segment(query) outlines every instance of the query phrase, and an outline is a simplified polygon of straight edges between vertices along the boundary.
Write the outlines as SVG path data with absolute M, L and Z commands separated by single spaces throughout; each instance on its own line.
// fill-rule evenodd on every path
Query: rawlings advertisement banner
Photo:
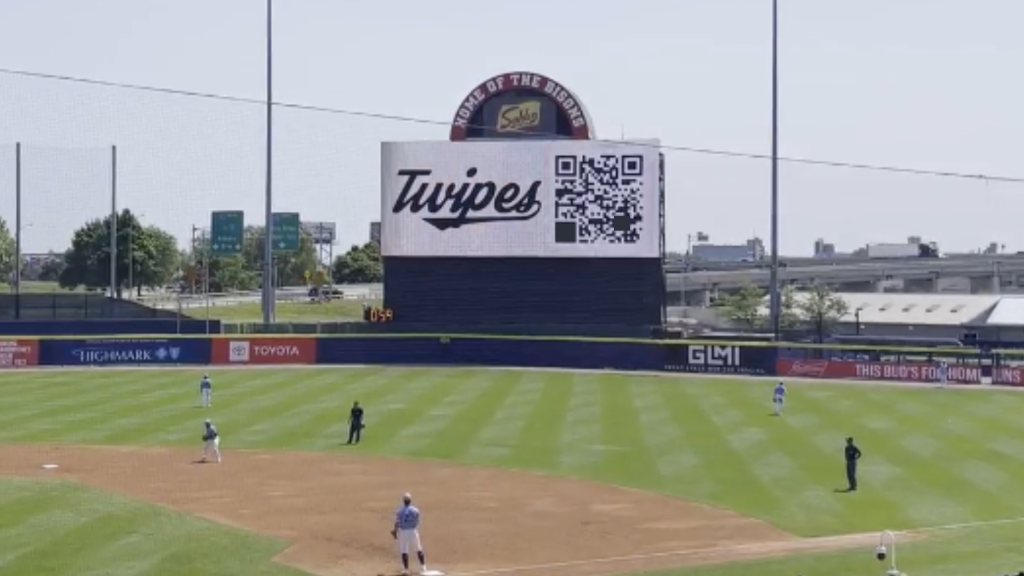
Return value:
M 802 360 L 780 359 L 776 366 L 778 375 L 805 378 L 885 380 L 913 382 L 938 382 L 938 368 L 935 364 L 920 362 L 909 362 L 905 363 L 837 360 Z M 982 367 L 949 364 L 947 382 L 965 384 L 979 384 L 982 380 Z
M 313 338 L 276 338 L 215 338 L 212 343 L 212 363 L 217 364 L 241 365 L 250 364 L 280 365 L 291 364 L 315 364 L 317 360 L 317 341 Z
M 37 366 L 39 357 L 38 340 L 0 340 L 0 369 L 20 368 Z

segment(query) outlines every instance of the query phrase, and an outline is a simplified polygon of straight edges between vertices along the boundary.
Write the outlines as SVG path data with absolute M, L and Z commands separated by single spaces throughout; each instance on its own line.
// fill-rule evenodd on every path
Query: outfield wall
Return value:
M 0 339 L 0 370 L 43 366 L 246 365 L 350 365 L 357 364 L 532 367 L 777 376 L 781 377 L 928 382 L 937 381 L 936 357 L 948 361 L 950 383 L 1024 386 L 1024 366 L 1012 364 L 999 352 L 985 354 L 973 349 L 922 349 L 796 344 L 549 338 L 471 335 L 283 336 L 204 336 L 123 335 L 107 337 L 17 337 Z

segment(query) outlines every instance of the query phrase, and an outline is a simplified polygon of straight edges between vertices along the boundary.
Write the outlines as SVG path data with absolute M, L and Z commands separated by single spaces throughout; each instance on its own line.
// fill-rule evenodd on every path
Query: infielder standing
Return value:
M 206 419 L 204 423 L 204 433 L 202 437 L 204 444 L 203 456 L 201 462 L 207 462 L 208 457 L 211 453 L 215 456 L 217 464 L 221 462 L 221 454 L 219 448 L 219 434 L 215 426 L 210 419 Z
M 774 415 L 781 417 L 782 413 L 786 395 L 786 388 L 784 382 L 780 381 L 774 389 L 773 394 Z
M 947 362 L 945 360 L 938 362 L 937 371 L 937 377 L 938 383 L 940 387 L 945 388 L 948 382 L 948 378 L 949 368 Z
M 201 405 L 205 408 L 212 406 L 212 382 L 207 374 L 204 374 L 202 378 L 199 386 L 201 394 Z
M 405 493 L 402 498 L 403 503 L 396 513 L 394 525 L 391 534 L 397 540 L 403 568 L 402 575 L 407 575 L 409 567 L 409 550 L 415 546 L 422 573 L 427 571 L 425 556 L 418 531 L 421 518 L 421 514 L 418 508 L 412 504 L 412 499 L 410 493 Z

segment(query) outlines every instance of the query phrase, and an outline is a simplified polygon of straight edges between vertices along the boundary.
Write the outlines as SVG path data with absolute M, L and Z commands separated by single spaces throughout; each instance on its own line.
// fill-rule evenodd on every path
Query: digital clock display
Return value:
M 373 323 L 386 323 L 394 321 L 394 314 L 392 309 L 388 307 L 370 306 L 364 308 L 364 320 Z

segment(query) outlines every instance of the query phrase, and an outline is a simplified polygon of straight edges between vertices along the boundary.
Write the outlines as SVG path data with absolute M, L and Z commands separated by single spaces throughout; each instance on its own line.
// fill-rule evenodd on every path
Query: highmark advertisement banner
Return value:
M 137 338 L 119 339 L 46 340 L 40 341 L 39 352 L 40 365 L 164 365 L 187 364 L 209 364 L 211 355 L 210 340 L 202 338 L 162 339 Z

